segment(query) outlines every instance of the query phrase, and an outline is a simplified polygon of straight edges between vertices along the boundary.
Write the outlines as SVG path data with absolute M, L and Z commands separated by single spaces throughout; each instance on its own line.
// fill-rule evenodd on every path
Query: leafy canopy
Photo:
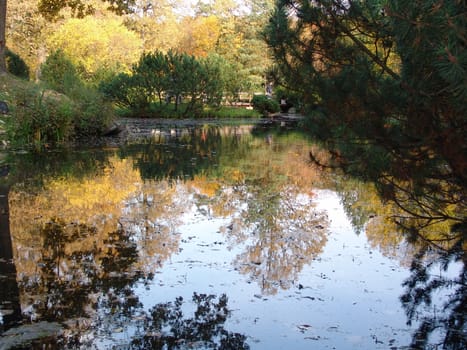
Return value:
M 98 18 L 89 16 L 83 19 L 72 18 L 64 22 L 47 40 L 50 48 L 60 48 L 68 57 L 72 58 L 73 63 L 79 70 L 80 75 L 86 80 L 92 79 L 100 70 L 117 71 L 129 71 L 133 63 L 137 61 L 141 51 L 141 41 L 135 33 L 127 29 L 119 18 L 110 17 L 108 18 Z
M 91 0 L 40 0 L 38 4 L 39 11 L 49 20 L 55 19 L 59 15 L 60 11 L 67 8 L 71 9 L 73 15 L 77 17 L 82 17 L 94 13 L 94 8 Z M 131 11 L 132 7 L 135 3 L 135 0 L 101 0 L 109 4 L 109 8 L 119 14 L 127 13 Z

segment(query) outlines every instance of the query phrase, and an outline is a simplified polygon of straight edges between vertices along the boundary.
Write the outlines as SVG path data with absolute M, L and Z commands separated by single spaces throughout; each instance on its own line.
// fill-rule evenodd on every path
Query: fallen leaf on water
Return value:
M 301 331 L 303 332 L 308 330 L 313 326 L 306 324 L 301 324 L 303 325 L 298 325 L 297 328 Z

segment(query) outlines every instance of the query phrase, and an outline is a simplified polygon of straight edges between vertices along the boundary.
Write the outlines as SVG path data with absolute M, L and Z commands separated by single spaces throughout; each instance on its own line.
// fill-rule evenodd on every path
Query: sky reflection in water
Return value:
M 181 238 L 180 253 L 172 257 L 156 275 L 154 281 L 160 288 L 139 288 L 140 301 L 149 308 L 154 300 L 173 299 L 179 295 L 188 301 L 194 291 L 212 294 L 226 293 L 229 297 L 229 306 L 233 311 L 228 323 L 228 329 L 248 336 L 248 342 L 252 349 L 308 349 L 312 346 L 318 348 L 387 348 L 388 344 L 409 343 L 410 335 L 405 326 L 405 316 L 397 297 L 403 292 L 399 282 L 409 275 L 397 262 L 382 256 L 379 252 L 371 250 L 364 236 L 357 236 L 350 225 L 335 192 L 318 191 L 316 200 L 319 208 L 327 211 L 331 222 L 327 243 L 322 252 L 314 257 L 292 280 L 288 288 L 280 288 L 272 295 L 263 289 L 263 281 L 238 273 L 239 268 L 231 263 L 254 242 L 254 238 L 234 247 L 230 250 L 225 250 L 226 240 L 218 231 L 226 223 L 223 219 L 201 220 L 195 213 L 187 215 L 184 225 L 180 226 Z
M 139 145 L 129 145 L 117 150 L 48 155 L 44 160 L 15 158 L 9 178 L 10 226 L 20 308 L 26 320 L 57 322 L 63 327 L 61 336 L 41 341 L 57 347 L 156 349 L 174 348 L 277 349 L 375 349 L 402 348 L 410 343 L 412 329 L 406 325 L 406 317 L 399 300 L 403 290 L 401 284 L 409 275 L 407 262 L 412 258 L 410 247 L 400 239 L 383 237 L 367 239 L 366 225 L 379 203 L 366 201 L 367 210 L 357 210 L 345 200 L 349 194 L 366 196 L 372 189 L 364 189 L 361 194 L 355 185 L 312 167 L 307 160 L 309 142 L 293 133 L 279 135 L 271 132 L 252 136 L 249 127 L 205 128 L 155 136 Z M 13 337 L 5 333 L 0 338 L 0 344 L 6 348 Z M 0 306 L 1 314 L 6 316 L 15 306 Z M 9 332 L 18 329 L 4 320 L 3 328 Z M 380 226 L 376 232 L 391 235 Z

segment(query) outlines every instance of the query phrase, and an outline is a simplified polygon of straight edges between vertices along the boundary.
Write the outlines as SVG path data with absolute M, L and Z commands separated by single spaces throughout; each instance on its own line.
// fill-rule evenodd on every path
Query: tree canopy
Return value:
M 25 14 L 30 17 L 31 9 L 37 6 L 38 12 L 48 20 L 54 20 L 58 18 L 61 10 L 66 9 L 70 9 L 73 16 L 82 17 L 93 13 L 95 8 L 94 7 L 95 2 L 92 0 L 41 0 L 32 4 L 28 4 L 29 10 Z M 5 71 L 6 68 L 5 63 L 6 33 L 7 23 L 7 0 L 0 0 L 0 71 Z M 103 2 L 108 3 L 109 9 L 119 14 L 127 13 L 131 11 L 135 1 L 133 0 L 100 0 Z M 19 4 L 15 3 L 15 5 L 21 6 L 21 1 Z
M 462 211 L 456 213 L 449 209 L 449 204 L 458 203 L 459 194 L 464 193 L 467 179 L 466 142 L 467 57 L 465 53 L 466 37 L 466 4 L 461 1 L 450 1 L 439 7 L 439 1 L 353 1 L 346 3 L 334 0 L 314 1 L 285 1 L 279 1 L 265 35 L 278 63 L 278 70 L 284 84 L 300 93 L 305 106 L 311 113 L 309 129 L 333 151 L 336 164 L 351 173 L 376 182 L 387 199 L 393 199 L 411 213 L 409 193 L 423 194 L 431 198 L 430 203 L 416 202 L 421 217 L 442 217 L 463 223 Z
M 68 1 L 46 0 L 26 0 L 19 2 L 9 2 L 6 20 L 6 38 L 9 50 L 20 56 L 28 65 L 30 76 L 40 80 L 40 68 L 47 56 L 57 50 L 61 50 L 71 57 L 79 70 L 87 75 L 86 79 L 94 81 L 104 78 L 101 73 L 117 66 L 123 72 L 128 71 L 129 65 L 135 63 L 142 52 L 151 52 L 160 51 L 165 54 L 171 50 L 200 58 L 215 54 L 220 55 L 236 68 L 242 91 L 249 93 L 258 92 L 263 89 L 265 72 L 271 61 L 260 32 L 267 21 L 268 15 L 272 8 L 273 0 L 245 0 L 237 2 L 228 0 L 194 1 L 175 2 L 170 0 L 153 1 L 79 0 Z M 117 37 L 124 39 L 121 46 L 115 41 Z M 111 32 L 119 33 L 112 38 Z M 95 72 L 100 73 L 94 77 Z
M 114 17 L 110 18 L 87 17 L 83 19 L 78 19 L 72 18 L 66 21 L 52 34 L 47 39 L 48 46 L 59 48 L 69 57 L 70 57 L 79 70 L 83 78 L 91 78 L 96 75 L 99 71 L 105 70 L 110 71 L 129 71 L 132 65 L 139 58 L 141 51 L 141 41 L 136 33 L 129 30 L 125 27 L 120 19 Z
M 38 4 L 39 11 L 48 19 L 54 19 L 59 15 L 60 11 L 68 7 L 76 17 L 83 17 L 93 13 L 95 8 L 94 8 L 92 0 L 40 0 Z M 119 14 L 130 12 L 136 0 L 100 0 L 109 4 L 109 9 L 114 11 Z

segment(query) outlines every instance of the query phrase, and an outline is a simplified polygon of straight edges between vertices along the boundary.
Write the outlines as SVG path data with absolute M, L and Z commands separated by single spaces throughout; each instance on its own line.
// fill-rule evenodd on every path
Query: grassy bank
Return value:
M 151 104 L 147 110 L 141 111 L 129 110 L 122 108 L 112 108 L 110 104 L 104 101 L 102 95 L 97 91 L 82 84 L 76 84 L 66 89 L 66 94 L 57 92 L 48 88 L 43 83 L 37 83 L 18 78 L 9 74 L 0 74 L 0 101 L 4 101 L 8 105 L 9 113 L 0 115 L 0 144 L 10 146 L 14 148 L 36 148 L 49 147 L 91 137 L 99 136 L 112 122 L 115 117 L 135 117 L 173 119 L 257 119 L 261 117 L 260 113 L 255 110 L 242 107 L 227 106 L 215 107 L 206 106 L 190 111 L 187 104 L 181 103 L 175 111 L 174 104 Z
M 13 106 L 17 105 L 16 98 L 19 91 L 24 91 L 31 87 L 31 83 L 23 79 L 18 78 L 10 74 L 6 73 L 0 73 L 0 100 L 6 103 L 10 112 L 6 114 L 0 114 L 0 142 L 2 146 L 6 146 L 8 142 L 8 136 L 9 124 L 11 124 L 11 120 Z
M 142 111 L 126 109 L 127 108 L 116 107 L 116 113 L 119 117 L 132 118 L 130 117 L 143 118 L 181 119 L 189 118 L 196 119 L 225 119 L 248 118 L 260 118 L 261 114 L 255 110 L 242 107 L 228 106 L 213 107 L 205 106 L 203 108 L 188 112 L 186 104 L 180 104 L 176 111 L 173 104 L 165 104 L 160 105 L 156 103 L 151 105 L 148 109 Z
M 66 95 L 47 88 L 44 84 L 29 81 L 17 78 L 9 74 L 0 74 L 0 101 L 4 101 L 8 105 L 9 113 L 1 115 L 1 131 L 4 145 L 6 141 L 10 146 L 22 148 L 52 146 L 69 142 L 78 138 L 98 135 L 110 125 L 114 116 L 114 112 L 111 107 L 96 90 L 85 86 L 81 84 L 77 84 L 69 89 Z

